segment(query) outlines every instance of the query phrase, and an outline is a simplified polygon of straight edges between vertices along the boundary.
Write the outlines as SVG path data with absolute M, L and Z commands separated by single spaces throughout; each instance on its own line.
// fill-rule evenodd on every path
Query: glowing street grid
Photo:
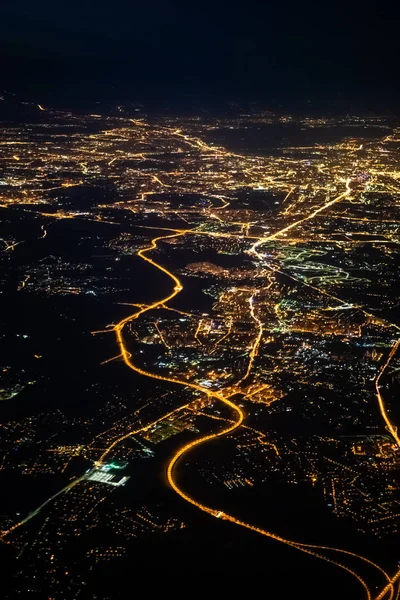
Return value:
M 102 412 L 103 426 L 88 434 L 81 418 L 82 438 L 66 444 L 49 441 L 25 467 L 27 474 L 46 471 L 50 454 L 54 473 L 63 472 L 78 456 L 89 462 L 89 473 L 81 473 L 22 519 L 10 519 L 1 539 L 24 551 L 24 528 L 45 512 L 49 514 L 40 535 L 67 505 L 77 529 L 80 536 L 112 501 L 90 482 L 129 489 L 135 480 L 134 466 L 168 449 L 164 457 L 165 483 L 186 503 L 212 518 L 224 521 L 336 566 L 346 581 L 355 580 L 361 599 L 392 600 L 399 594 L 398 556 L 379 561 L 375 551 L 359 551 L 349 542 L 333 547 L 320 534 L 320 540 L 288 537 L 278 519 L 254 512 L 255 521 L 250 523 L 229 495 L 245 489 L 251 502 L 268 485 L 310 490 L 333 518 L 382 548 L 398 533 L 400 521 L 398 408 L 394 398 L 398 389 L 400 330 L 395 286 L 398 282 L 400 203 L 400 129 L 384 117 L 303 118 L 262 112 L 238 114 L 234 117 L 148 118 L 138 109 L 121 108 L 115 116 L 79 115 L 31 106 L 35 121 L 28 127 L 13 126 L 3 130 L 0 147 L 4 168 L 0 190 L 3 218 L 29 220 L 37 242 L 54 243 L 59 231 L 67 236 L 71 222 L 81 224 L 81 237 L 92 249 L 80 260 L 67 260 L 49 247 L 46 256 L 18 267 L 17 293 L 52 299 L 79 297 L 106 308 L 102 318 L 86 317 L 92 344 L 108 349 L 99 367 L 112 382 L 129 375 L 145 380 L 150 396 L 129 398 L 129 411 L 120 418 L 115 410 Z M 127 525 L 118 524 L 118 536 L 140 535 L 139 521 L 164 533 L 187 526 L 180 519 L 179 510 L 162 524 L 143 506 Z M 31 416 L 24 423 L 6 422 L 4 469 L 11 465 L 7 445 L 21 439 L 21 429 L 35 428 L 39 417 Z M 35 381 L 12 380 L 5 365 L 4 401 L 17 401 L 20 392 L 35 387 Z M 14 233 L 3 238 L 4 260 L 10 265 L 27 241 Z M 285 143 L 265 144 L 273 127 L 286 134 Z M 302 146 L 294 132 L 301 131 Z

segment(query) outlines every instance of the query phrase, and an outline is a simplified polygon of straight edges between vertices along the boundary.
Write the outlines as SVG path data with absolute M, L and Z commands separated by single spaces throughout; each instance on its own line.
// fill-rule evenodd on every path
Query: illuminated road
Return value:
M 395 355 L 400 345 L 400 338 L 393 346 L 386 361 L 380 370 L 375 382 L 376 390 L 380 412 L 386 424 L 386 428 L 392 436 L 399 448 L 400 448 L 400 441 L 397 428 L 389 419 L 383 398 L 380 389 L 380 381 L 391 361 Z M 390 581 L 376 598 L 376 600 L 383 600 L 383 599 L 390 589 L 393 589 L 393 585 L 400 580 L 400 568 L 398 570 L 390 580 Z M 400 588 L 400 581 L 397 596 L 399 596 Z
M 383 375 L 397 351 L 400 345 L 400 338 L 392 348 L 387 360 L 380 370 L 375 382 L 376 389 L 379 407 L 382 416 L 386 424 L 387 429 L 394 439 L 398 447 L 400 448 L 400 440 L 397 429 L 390 420 L 388 416 L 387 411 L 385 407 L 384 401 L 380 391 L 380 381 Z
M 146 253 L 156 248 L 158 242 L 185 234 L 185 231 L 154 238 L 150 246 L 137 252 L 141 258 L 169 276 L 175 284 L 172 292 L 164 298 L 160 299 L 149 305 L 140 309 L 131 315 L 121 320 L 114 328 L 121 356 L 128 367 L 139 374 L 155 379 L 178 384 L 201 392 L 220 401 L 229 407 L 237 418 L 226 427 L 215 433 L 209 434 L 182 446 L 173 456 L 169 462 L 167 469 L 167 479 L 172 489 L 183 499 L 197 508 L 215 518 L 221 518 L 297 549 L 340 567 L 357 579 L 364 589 L 368 600 L 372 598 L 371 591 L 365 581 L 355 571 L 340 563 L 315 552 L 315 548 L 322 550 L 327 548 L 295 542 L 244 522 L 220 510 L 203 505 L 180 487 L 175 478 L 175 469 L 182 456 L 203 444 L 232 433 L 242 425 L 244 418 L 244 413 L 239 407 L 221 394 L 194 383 L 190 383 L 171 377 L 167 377 L 147 371 L 135 365 L 132 361 L 132 357 L 126 347 L 123 336 L 123 330 L 125 325 L 146 312 L 163 306 L 173 298 L 183 289 L 180 280 L 165 268 L 146 256 Z M 382 598 L 388 593 L 389 600 L 393 598 L 394 589 L 389 577 L 379 566 L 365 558 L 354 553 L 338 549 L 328 548 L 332 551 L 352 556 L 373 566 L 383 574 L 387 582 L 387 590 Z M 100 463 L 113 447 L 134 432 L 131 432 L 114 441 L 100 459 Z M 251 350 L 255 355 L 261 336 L 257 337 L 257 343 L 253 344 Z
M 114 332 L 120 352 L 113 358 L 105 360 L 102 364 L 121 358 L 127 367 L 139 374 L 149 378 L 183 386 L 187 389 L 200 392 L 228 407 L 232 413 L 232 419 L 211 418 L 228 421 L 219 431 L 201 437 L 182 446 L 170 459 L 166 474 L 170 486 L 180 497 L 193 506 L 215 518 L 226 520 L 237 525 L 338 566 L 357 579 L 363 588 L 368 600 L 372 600 L 373 594 L 366 581 L 351 568 L 320 553 L 324 551 L 350 556 L 369 565 L 382 574 L 385 580 L 384 587 L 374 599 L 378 600 L 392 600 L 395 593 L 395 584 L 400 576 L 400 570 L 391 579 L 378 565 L 359 555 L 345 550 L 296 542 L 242 521 L 216 508 L 205 506 L 180 487 L 177 481 L 176 473 L 181 458 L 202 445 L 233 433 L 242 426 L 245 416 L 242 409 L 229 399 L 229 394 L 240 392 L 239 385 L 251 375 L 263 336 L 263 322 L 257 313 L 255 301 L 257 292 L 252 293 L 248 300 L 251 318 L 258 329 L 249 347 L 248 364 L 244 376 L 229 389 L 214 391 L 198 384 L 150 372 L 136 365 L 132 353 L 128 350 L 124 337 L 125 327 L 146 313 L 157 309 L 176 310 L 166 305 L 182 291 L 183 287 L 177 276 L 148 256 L 160 243 L 187 235 L 208 236 L 212 238 L 245 239 L 254 242 L 248 252 L 261 260 L 265 259 L 257 250 L 265 243 L 277 240 L 284 241 L 288 233 L 303 223 L 307 223 L 324 211 L 351 195 L 350 178 L 347 178 L 345 191 L 312 211 L 307 215 L 269 235 L 263 236 L 251 235 L 251 224 L 232 221 L 230 225 L 240 226 L 236 234 L 219 231 L 201 231 L 196 228 L 181 230 L 164 228 L 168 232 L 153 239 L 149 246 L 138 251 L 138 256 L 153 267 L 166 275 L 174 284 L 170 293 L 148 305 L 130 305 L 138 309 L 105 332 Z M 389 432 L 400 447 L 400 442 L 395 425 L 390 421 L 380 389 L 380 382 L 400 344 L 400 339 L 393 347 L 386 362 L 378 373 L 375 383 L 380 412 Z M 166 414 L 151 423 L 118 437 L 111 442 L 96 462 L 95 467 L 100 466 L 112 450 L 124 440 L 138 433 L 147 431 L 157 423 L 190 406 L 190 402 Z M 171 129 L 170 133 L 199 151 L 224 157 L 240 156 L 207 144 L 200 139 L 186 135 L 180 129 Z M 2 534 L 2 538 L 40 513 L 42 509 L 61 494 L 68 491 L 86 478 L 86 474 L 71 482 L 61 490 L 49 498 L 26 517 Z M 265 266 L 272 272 L 269 280 L 272 287 L 272 273 L 283 273 L 297 282 L 342 303 L 341 299 L 309 283 L 270 266 Z M 231 198 L 216 194 L 211 197 L 219 200 L 223 205 L 204 209 L 214 220 L 224 222 L 218 215 L 229 205 Z M 154 174 L 143 173 L 150 184 L 169 189 L 171 173 L 163 175 L 164 181 Z M 261 182 L 257 180 L 256 167 L 243 170 L 254 184 L 273 180 L 272 176 L 263 176 Z M 284 204 L 295 191 L 296 186 L 275 181 L 275 186 L 289 190 L 283 200 Z M 298 213 L 303 197 L 294 205 L 287 205 L 282 215 L 289 215 L 295 207 Z M 79 163 L 83 175 L 90 173 L 90 161 Z M 169 347 L 156 321 L 154 326 L 168 351 Z M 49 218 L 75 218 L 67 213 L 59 215 L 48 213 Z M 231 319 L 226 335 L 214 345 L 214 351 L 218 344 L 230 334 L 232 323 Z M 355 306 L 365 314 L 379 321 L 377 317 Z M 143 191 L 140 199 L 144 200 L 151 191 Z M 113 166 L 118 157 L 114 157 L 106 163 Z M 13 250 L 18 243 L 7 245 L 6 250 Z M 133 121 L 137 126 L 145 128 L 145 124 L 139 121 Z M 42 238 L 47 235 L 46 229 L 42 226 Z M 324 164 L 317 168 L 323 174 Z M 21 290 L 25 286 L 26 280 L 21 285 Z M 196 336 L 200 330 L 200 319 Z M 146 158 L 142 153 L 136 156 Z M 341 177 L 341 186 L 345 180 Z M 39 105 L 40 111 L 45 109 Z M 163 228 L 155 228 L 160 232 Z
M 21 526 L 25 524 L 40 513 L 42 509 L 50 503 L 56 498 L 62 494 L 69 491 L 79 483 L 84 480 L 89 476 L 92 471 L 90 471 L 75 479 L 60 490 L 50 497 L 44 502 L 39 506 L 28 514 L 25 518 L 13 525 L 12 527 L 5 531 L 1 531 L 0 540 L 3 540 L 3 538 L 11 533 L 16 529 Z
M 184 386 L 203 393 L 214 399 L 223 403 L 231 409 L 235 418 L 222 429 L 215 433 L 209 434 L 186 444 L 178 450 L 170 460 L 167 469 L 167 478 L 171 487 L 180 497 L 200 510 L 216 518 L 220 518 L 285 544 L 330 563 L 334 564 L 343 569 L 357 579 L 364 589 L 368 600 L 372 598 L 371 591 L 365 581 L 356 572 L 345 565 L 320 554 L 316 550 L 322 551 L 328 548 L 303 544 L 286 539 L 274 533 L 267 531 L 244 522 L 218 509 L 203 505 L 180 487 L 175 478 L 175 471 L 181 457 L 203 444 L 215 440 L 232 433 L 241 426 L 244 420 L 244 414 L 241 408 L 231 401 L 220 392 L 212 391 L 200 385 L 149 372 L 139 367 L 132 362 L 132 356 L 125 344 L 123 333 L 125 326 L 145 313 L 158 308 L 167 308 L 166 304 L 172 299 L 183 289 L 180 280 L 170 271 L 146 255 L 157 247 L 157 243 L 193 232 L 193 230 L 175 232 L 154 238 L 149 246 L 139 251 L 138 255 L 144 260 L 168 276 L 175 283 L 171 293 L 149 305 L 139 306 L 137 311 L 123 319 L 112 328 L 104 331 L 114 331 L 120 351 L 119 355 L 130 369 L 142 375 L 150 378 Z M 382 600 L 387 596 L 389 600 L 393 598 L 394 586 L 387 574 L 377 565 L 358 555 L 344 550 L 329 548 L 329 551 L 352 556 L 369 564 L 384 574 L 387 583 L 378 600 Z M 35 516 L 48 504 L 58 496 L 72 488 L 85 478 L 85 474 L 69 484 L 47 500 L 24 519 L 3 533 L 3 537 L 27 522 Z M 158 422 L 189 405 L 184 405 L 151 423 L 114 440 L 102 454 L 94 466 L 99 466 L 114 447 L 126 438 L 148 429 Z M 249 364 L 246 374 L 248 376 L 262 336 L 262 323 L 254 314 L 253 296 L 249 300 L 252 317 L 258 324 L 258 333 L 250 349 Z
M 312 212 L 308 215 L 304 217 L 268 236 L 260 238 L 251 248 L 250 252 L 256 253 L 256 248 L 269 241 L 275 240 L 295 228 L 302 223 L 303 223 L 312 219 L 320 213 L 328 208 L 329 208 L 351 194 L 352 190 L 349 186 L 350 182 L 350 179 L 346 179 L 346 191 L 341 194 L 330 201 L 319 207 Z
M 250 313 L 252 318 L 257 324 L 258 332 L 254 341 L 251 346 L 249 354 L 249 360 L 246 372 L 242 378 L 235 384 L 235 388 L 239 389 L 240 384 L 248 378 L 251 372 L 255 358 L 258 354 L 259 347 L 263 333 L 263 325 L 261 320 L 257 316 L 254 311 L 254 293 L 248 300 L 250 307 Z

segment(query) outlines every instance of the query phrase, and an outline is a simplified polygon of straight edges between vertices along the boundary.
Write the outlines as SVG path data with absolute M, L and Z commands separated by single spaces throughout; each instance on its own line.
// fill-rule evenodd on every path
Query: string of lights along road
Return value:
M 100 568 L 108 561 L 127 556 L 129 543 L 188 527 L 180 513 L 185 501 L 191 506 L 193 537 L 197 515 L 204 512 L 212 529 L 221 520 L 282 545 L 296 559 L 300 552 L 338 575 L 345 599 L 354 591 L 367 600 L 396 600 L 400 589 L 399 561 L 388 549 L 400 526 L 397 472 L 400 456 L 395 395 L 400 370 L 398 309 L 394 292 L 398 268 L 400 173 L 398 169 L 400 130 L 385 117 L 303 117 L 237 109 L 234 116 L 146 117 L 142 106 L 132 110 L 121 106 L 110 115 L 68 113 L 25 102 L 24 110 L 31 111 L 29 129 L 10 122 L 0 141 L 0 157 L 6 169 L 0 188 L 0 207 L 3 212 L 2 256 L 16 286 L 9 321 L 36 297 L 45 312 L 15 319 L 19 327 L 5 336 L 10 355 L 2 371 L 5 381 L 0 398 L 12 404 L 22 392 L 31 404 L 53 359 L 81 377 L 72 395 L 67 381 L 65 395 L 82 399 L 74 417 L 57 405 L 53 411 L 1 423 L 5 440 L 0 472 L 18 468 L 27 480 L 42 475 L 61 479 L 33 504 L 4 520 L 1 539 L 29 568 L 23 576 L 34 583 L 34 569 L 78 595 L 80 587 L 61 557 L 74 556 L 73 542 L 79 539 L 88 563 Z M 299 498 L 305 489 L 309 491 L 296 508 L 318 506 L 353 533 L 340 544 L 331 544 L 320 527 L 304 518 L 293 536 L 287 535 L 291 497 Z M 139 462 L 144 473 L 148 459 L 162 459 L 165 469 L 165 520 L 157 507 L 146 504 L 147 490 L 135 488 L 135 510 L 126 502 Z M 254 512 L 254 522 L 242 517 L 245 505 L 267 488 L 279 494 L 290 486 L 287 515 Z M 119 539 L 116 547 L 86 547 L 86 532 L 96 530 L 100 539 Z M 39 322 L 52 344 L 51 353 L 32 326 Z M 16 372 L 13 348 L 29 362 Z M 275 146 L 269 131 L 287 132 Z M 212 503 L 214 489 L 217 497 L 242 500 Z M 309 581 L 309 594 L 318 593 L 317 582 Z M 88 405 L 97 407 L 97 415 L 84 414 Z M 169 508 L 168 497 L 181 498 Z M 205 489 L 205 501 L 194 490 Z M 84 361 L 96 362 L 91 372 Z M 143 477 L 144 487 L 155 484 Z

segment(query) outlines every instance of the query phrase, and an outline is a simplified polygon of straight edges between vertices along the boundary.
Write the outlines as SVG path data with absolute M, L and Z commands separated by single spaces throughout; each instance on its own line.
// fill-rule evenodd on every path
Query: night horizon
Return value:
M 399 305 L 396 284 L 399 272 L 400 124 L 396 39 L 397 15 L 382 4 L 373 13 L 349 5 L 249 4 L 239 7 L 163 3 L 36 5 L 23 1 L 1 7 L 2 82 L 0 88 L 0 191 L 1 291 L 4 308 L 1 321 L 0 444 L 0 554 L 5 569 L 4 598 L 42 600 L 118 600 L 143 589 L 156 594 L 252 596 L 338 600 L 396 600 L 400 589 L 398 534 L 400 522 Z

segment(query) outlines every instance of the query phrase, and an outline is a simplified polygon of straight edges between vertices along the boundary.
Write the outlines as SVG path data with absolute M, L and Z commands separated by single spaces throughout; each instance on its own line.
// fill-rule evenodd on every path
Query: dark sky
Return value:
M 398 48 L 399 12 L 386 0 L 373 7 L 361 3 L 316 1 L 309 2 L 245 0 L 241 2 L 199 1 L 174 2 L 157 0 L 122 2 L 118 0 L 101 1 L 3 0 L 0 9 L 0 35 L 1 61 L 5 86 L 20 86 L 37 90 L 50 86 L 61 89 L 63 85 L 79 86 L 85 84 L 147 88 L 165 93 L 178 89 L 203 90 L 216 93 L 259 96 L 279 94 L 298 98 L 318 94 L 363 98 L 368 105 L 366 96 L 384 99 L 396 104 L 398 96 Z

